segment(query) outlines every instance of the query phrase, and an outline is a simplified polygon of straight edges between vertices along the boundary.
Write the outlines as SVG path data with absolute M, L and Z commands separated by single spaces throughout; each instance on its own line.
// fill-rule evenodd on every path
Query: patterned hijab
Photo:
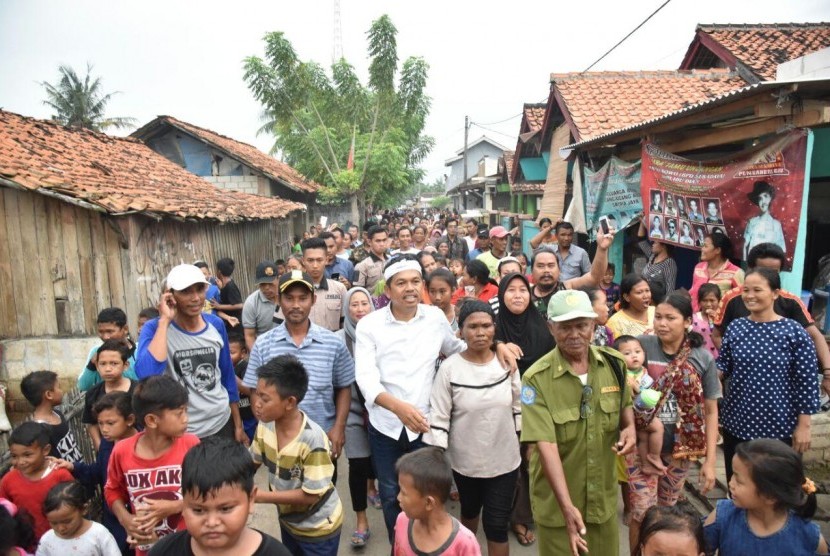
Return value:
M 347 291 L 343 299 L 342 312 L 344 319 L 344 327 L 346 344 L 350 352 L 354 355 L 355 334 L 357 322 L 351 317 L 349 309 L 350 302 L 353 294 L 357 292 L 363 293 L 368 299 L 370 307 L 370 312 L 375 310 L 374 304 L 371 294 L 363 287 L 356 286 Z

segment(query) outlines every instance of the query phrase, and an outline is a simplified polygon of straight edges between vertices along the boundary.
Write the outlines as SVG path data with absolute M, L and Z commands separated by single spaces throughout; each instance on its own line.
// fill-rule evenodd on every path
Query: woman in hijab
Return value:
M 351 547 L 360 548 L 366 546 L 370 536 L 369 525 L 366 513 L 368 500 L 375 508 L 380 508 L 380 498 L 375 486 L 375 475 L 372 468 L 365 413 L 365 402 L 355 382 L 351 388 L 351 403 L 346 425 L 346 454 L 349 464 L 349 485 L 353 510 L 356 514 L 356 528 L 351 537 Z M 375 310 L 370 293 L 364 288 L 355 286 L 345 294 L 342 309 L 344 320 L 343 328 L 334 333 L 344 341 L 350 353 L 354 356 L 355 332 L 358 321 L 371 312 Z
M 555 347 L 553 338 L 548 328 L 546 320 L 531 303 L 531 288 L 528 280 L 524 275 L 515 273 L 504 276 L 499 284 L 498 295 L 499 310 L 496 322 L 496 341 L 516 345 L 521 349 L 522 355 L 518 362 L 520 376 L 536 361 Z M 517 484 L 517 491 L 511 518 L 512 529 L 521 545 L 527 546 L 536 541 L 532 531 L 533 519 L 530 505 L 528 463 L 529 454 L 527 445 L 522 445 L 521 450 L 522 459 Z

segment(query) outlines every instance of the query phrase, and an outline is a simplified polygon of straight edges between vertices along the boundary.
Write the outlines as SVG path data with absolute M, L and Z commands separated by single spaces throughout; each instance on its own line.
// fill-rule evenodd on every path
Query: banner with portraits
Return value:
M 732 242 L 735 257 L 743 260 L 754 245 L 767 242 L 778 244 L 787 254 L 787 270 L 792 266 L 803 199 L 807 143 L 807 130 L 794 130 L 750 150 L 717 160 L 695 161 L 669 153 L 652 143 L 644 143 L 642 150 L 642 185 L 641 189 L 644 217 L 650 238 L 688 248 L 701 249 L 708 234 L 725 233 Z
M 586 167 L 584 171 L 585 181 L 583 189 L 585 206 L 586 226 L 590 236 L 594 238 L 600 217 L 608 218 L 610 226 L 618 230 L 625 228 L 642 212 L 643 206 L 640 192 L 641 162 L 630 163 L 613 156 L 609 161 L 596 171 Z

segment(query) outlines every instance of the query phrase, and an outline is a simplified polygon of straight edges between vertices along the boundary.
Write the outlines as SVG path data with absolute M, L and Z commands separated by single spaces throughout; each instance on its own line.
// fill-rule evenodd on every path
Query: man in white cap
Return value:
M 590 555 L 617 556 L 619 552 L 617 505 L 616 455 L 629 453 L 634 449 L 636 440 L 630 392 L 625 376 L 625 362 L 619 353 L 612 349 L 591 346 L 597 316 L 587 294 L 581 291 L 565 290 L 554 294 L 547 308 L 549 327 L 557 346 L 528 369 L 523 376 L 521 393 L 522 409 L 522 442 L 537 445 L 530 460 L 531 500 L 540 555 L 577 554 L 590 551 Z
M 217 434 L 248 444 L 238 407 L 239 397 L 234 370 L 230 356 L 227 334 L 222 320 L 215 315 L 203 313 L 208 283 L 199 267 L 189 264 L 181 264 L 172 269 L 166 279 L 166 288 L 158 304 L 159 317 L 147 322 L 143 327 L 137 351 L 135 371 L 140 380 L 153 375 L 167 374 L 178 380 L 188 390 L 188 431 L 203 439 Z

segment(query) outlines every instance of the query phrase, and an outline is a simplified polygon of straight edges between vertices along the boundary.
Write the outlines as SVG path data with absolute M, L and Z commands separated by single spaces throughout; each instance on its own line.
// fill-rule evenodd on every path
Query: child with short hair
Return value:
M 393 551 L 394 556 L 415 556 L 421 554 L 439 554 L 453 556 L 482 554 L 474 534 L 446 511 L 445 503 L 449 497 L 453 478 L 451 467 L 440 449 L 435 447 L 425 447 L 402 456 L 396 463 L 400 492 L 398 498 L 402 511 L 397 517 Z
M 41 539 L 35 556 L 110 556 L 120 554 L 119 549 L 113 536 L 102 524 L 85 519 L 84 515 L 87 510 L 87 497 L 84 487 L 76 481 L 58 483 L 50 490 L 43 504 L 43 512 L 52 528 Z
M 119 340 L 125 343 L 129 350 L 129 365 L 124 375 L 133 380 L 139 380 L 134 371 L 135 361 L 135 345 L 130 337 L 126 314 L 122 309 L 115 307 L 109 307 L 99 313 L 97 319 L 97 333 L 102 342 L 111 339 Z M 97 371 L 96 362 L 98 345 L 90 350 L 86 365 L 79 375 L 77 385 L 80 391 L 85 392 L 102 381 Z
M 229 350 L 232 364 L 234 365 L 234 372 L 236 376 L 236 381 L 239 394 L 239 411 L 244 430 L 249 440 L 252 440 L 258 424 L 258 420 L 254 417 L 250 399 L 251 389 L 244 384 L 242 380 L 247 370 L 248 362 L 248 351 L 244 336 L 237 334 L 231 334 L 228 339 Z
M 738 444 L 733 459 L 733 474 L 729 483 L 730 499 L 721 500 L 705 521 L 704 530 L 708 550 L 723 556 L 746 554 L 828 554 L 828 545 L 817 524 L 810 521 L 817 509 L 815 484 L 805 476 L 801 456 L 785 443 L 776 439 L 759 439 Z
M 34 408 L 32 417 L 34 421 L 44 424 L 49 432 L 49 443 L 51 447 L 50 456 L 69 461 L 81 461 L 83 458 L 74 435 L 70 428 L 68 421 L 58 407 L 63 401 L 63 392 L 56 372 L 45 370 L 31 372 L 22 379 L 20 387 L 22 394 Z
M 0 498 L 0 554 L 7 556 L 29 556 L 37 544 L 34 531 L 32 518 L 25 509 L 19 508 L 12 502 L 4 498 Z
M 665 554 L 672 554 L 692 556 L 705 556 L 706 552 L 703 526 L 698 513 L 687 505 L 679 504 L 672 506 L 653 506 L 647 510 L 641 523 L 638 542 L 640 556 L 659 556 Z
M 332 481 L 334 465 L 330 457 L 330 444 L 327 435 L 319 425 L 310 420 L 297 406 L 303 399 L 308 387 L 308 376 L 304 366 L 295 356 L 282 355 L 272 359 L 257 369 L 258 380 L 254 402 L 254 413 L 260 421 L 250 448 L 254 461 L 258 465 L 265 463 L 269 470 L 270 492 L 256 492 L 256 503 L 277 504 L 282 542 L 292 554 L 337 555 L 343 518 L 343 511 L 341 501 Z M 284 469 L 291 473 L 278 472 Z
M 718 311 L 722 293 L 717 284 L 711 283 L 706 283 L 701 286 L 697 293 L 698 306 L 700 310 L 694 314 L 692 324 L 693 330 L 701 334 L 704 340 L 704 346 L 716 359 L 718 356 L 718 350 L 713 341 L 712 336 L 712 332 L 716 315 Z
M 254 466 L 249 453 L 241 444 L 222 437 L 210 437 L 187 452 L 182 465 L 182 488 L 184 508 L 182 513 L 187 529 L 167 536 L 154 545 L 149 556 L 191 556 L 195 553 L 232 556 L 253 554 L 259 556 L 289 556 L 290 552 L 279 541 L 264 533 L 246 526 L 247 518 L 253 514 L 257 489 L 254 483 Z
M 615 274 L 615 264 L 608 262 L 606 271 L 601 280 L 599 285 L 606 295 L 606 300 L 609 311 L 609 316 L 614 314 L 616 310 L 615 307 L 620 298 L 620 284 L 613 282 Z
M 149 321 L 159 317 L 159 313 L 156 307 L 146 307 L 140 311 L 138 316 L 137 325 L 136 337 L 140 338 L 141 331 L 144 325 Z
M 84 402 L 84 410 L 81 418 L 96 450 L 98 450 L 101 442 L 101 435 L 93 409 L 94 404 L 105 395 L 112 392 L 125 392 L 131 395 L 136 383 L 123 375 L 129 364 L 128 360 L 130 352 L 129 348 L 119 340 L 109 339 L 98 348 L 96 365 L 99 376 L 104 380 L 87 391 Z
M 655 382 L 645 369 L 645 351 L 637 338 L 627 335 L 622 335 L 616 340 L 615 347 L 625 358 L 627 370 L 627 381 L 635 397 L 633 406 L 637 431 L 637 448 L 644 473 L 652 475 L 665 473 L 666 467 L 663 463 L 661 456 L 663 440 L 663 425 L 657 416 L 655 410 L 661 398 L 660 392 L 651 388 Z
M 458 282 L 463 276 L 464 270 L 464 261 L 459 258 L 454 258 L 449 261 L 449 270 Z
M 197 436 L 187 433 L 187 391 L 176 379 L 163 375 L 155 375 L 140 381 L 134 390 L 132 404 L 138 421 L 144 425 L 144 431 L 116 443 L 110 458 L 104 492 L 107 503 L 127 533 L 129 543 L 137 545 L 136 556 L 144 556 L 152 543 L 160 538 L 183 528 L 181 494 L 181 464 L 188 449 L 200 442 Z
M 117 391 L 106 394 L 93 405 L 92 412 L 96 417 L 101 439 L 96 455 L 96 460 L 92 463 L 57 461 L 57 466 L 66 469 L 90 491 L 98 487 L 102 489 L 106 486 L 108 465 L 115 443 L 136 434 L 134 413 L 132 407 L 131 394 Z M 122 554 L 126 554 L 129 549 L 126 532 L 107 504 L 103 504 L 102 524 L 112 533 Z
M 23 423 L 13 430 L 9 439 L 9 450 L 13 467 L 0 481 L 0 498 L 5 498 L 32 516 L 35 535 L 38 540 L 51 528 L 42 510 L 42 505 L 48 493 L 53 486 L 61 482 L 74 480 L 66 469 L 59 469 L 47 463 L 47 458 L 51 449 L 49 442 L 49 430 L 44 424 L 33 421 Z

